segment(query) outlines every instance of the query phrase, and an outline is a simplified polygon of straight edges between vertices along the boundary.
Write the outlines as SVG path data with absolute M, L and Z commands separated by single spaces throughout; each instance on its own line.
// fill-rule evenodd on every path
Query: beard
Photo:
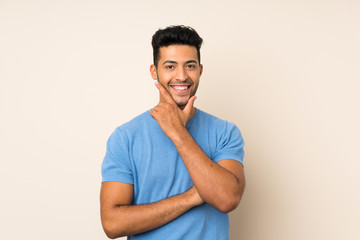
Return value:
M 157 80 L 164 88 L 169 94 L 180 109 L 184 109 L 188 102 L 191 97 L 195 95 L 198 86 L 195 86 L 194 82 L 192 80 L 178 81 L 171 81 L 166 84 L 166 85 L 162 83 L 161 79 L 158 76 L 158 80 Z M 176 85 L 178 84 L 189 84 L 190 86 L 189 88 L 195 87 L 194 89 L 190 89 L 190 93 L 182 96 L 175 93 L 173 92 L 176 91 L 171 89 L 173 88 L 169 85 Z

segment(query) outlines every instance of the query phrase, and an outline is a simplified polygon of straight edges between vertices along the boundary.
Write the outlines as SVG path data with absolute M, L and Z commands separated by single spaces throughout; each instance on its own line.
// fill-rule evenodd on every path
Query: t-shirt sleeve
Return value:
M 215 154 L 214 155 L 214 159 L 212 159 L 216 162 L 226 159 L 230 159 L 238 161 L 243 165 L 244 151 L 244 141 L 242 135 L 240 131 L 236 125 L 230 122 L 226 122 L 225 126 L 222 131 L 219 135 L 220 136 L 218 142 Z
M 112 181 L 121 182 L 132 184 L 134 183 L 133 176 L 131 169 L 129 153 L 129 141 L 127 136 L 125 132 L 118 128 L 112 133 L 107 142 L 106 153 L 102 165 L 101 169 L 102 177 L 102 182 Z

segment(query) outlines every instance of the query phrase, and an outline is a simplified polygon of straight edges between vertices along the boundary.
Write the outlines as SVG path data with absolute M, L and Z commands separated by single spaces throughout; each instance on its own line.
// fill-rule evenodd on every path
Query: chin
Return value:
M 177 102 L 178 107 L 181 107 L 179 108 L 184 107 L 185 107 L 187 103 L 188 102 Z
M 184 99 L 179 100 L 175 100 L 176 104 L 179 106 L 184 106 L 188 103 L 189 99 L 188 97 L 185 101 Z

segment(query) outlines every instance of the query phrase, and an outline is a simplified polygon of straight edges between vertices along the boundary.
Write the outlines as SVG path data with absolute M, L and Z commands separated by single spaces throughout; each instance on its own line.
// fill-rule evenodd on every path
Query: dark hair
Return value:
M 160 47 L 166 47 L 172 45 L 185 45 L 194 46 L 197 50 L 198 59 L 200 64 L 200 48 L 202 44 L 203 40 L 193 28 L 187 26 L 181 25 L 174 26 L 170 26 L 164 29 L 160 29 L 156 31 L 152 38 L 153 56 L 153 60 L 156 67 L 160 58 Z

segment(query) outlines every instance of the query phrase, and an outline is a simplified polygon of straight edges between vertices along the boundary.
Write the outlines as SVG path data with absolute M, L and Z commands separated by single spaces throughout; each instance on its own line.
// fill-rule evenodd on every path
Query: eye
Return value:
M 196 69 L 197 66 L 193 64 L 189 64 L 188 66 L 187 64 L 187 68 L 192 69 Z
M 165 68 L 170 70 L 175 68 L 175 66 L 171 65 L 166 65 Z

